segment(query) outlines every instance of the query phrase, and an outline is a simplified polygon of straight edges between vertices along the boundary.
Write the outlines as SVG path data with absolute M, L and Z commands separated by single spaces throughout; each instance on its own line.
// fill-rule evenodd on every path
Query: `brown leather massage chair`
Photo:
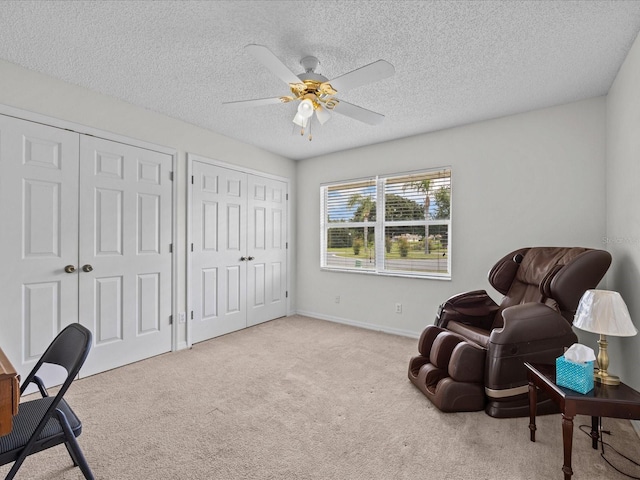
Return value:
M 584 248 L 537 247 L 520 249 L 510 253 L 497 262 L 488 275 L 489 283 L 504 296 L 499 306 L 482 290 L 463 293 L 452 297 L 440 306 L 435 324 L 427 326 L 421 335 L 418 345 L 419 355 L 410 359 L 408 377 L 440 410 L 448 412 L 485 410 L 488 415 L 495 417 L 520 417 L 528 415 L 528 385 L 524 362 L 552 364 L 564 352 L 565 348 L 578 341 L 572 329 L 573 318 L 580 299 L 585 291 L 596 287 L 610 266 L 611 256 L 607 251 Z M 541 414 L 558 411 L 549 399 L 539 394 L 537 410 Z

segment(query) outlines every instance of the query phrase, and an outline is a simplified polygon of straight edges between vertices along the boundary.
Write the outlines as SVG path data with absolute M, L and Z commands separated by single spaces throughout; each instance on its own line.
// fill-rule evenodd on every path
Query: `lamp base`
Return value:
M 607 372 L 598 371 L 594 373 L 594 382 L 604 385 L 611 385 L 613 386 L 618 385 L 621 383 L 618 376 L 608 374 Z

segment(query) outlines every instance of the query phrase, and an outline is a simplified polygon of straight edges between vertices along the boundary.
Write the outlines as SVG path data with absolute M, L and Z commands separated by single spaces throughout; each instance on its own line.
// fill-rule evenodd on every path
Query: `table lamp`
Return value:
M 617 336 L 633 336 L 637 334 L 637 330 L 631 320 L 627 306 L 619 293 L 614 291 L 592 289 L 585 292 L 580 301 L 574 319 L 573 326 L 585 331 L 600 334 L 598 342 L 599 348 L 597 359 L 598 371 L 594 373 L 594 382 L 606 385 L 620 385 L 619 377 L 609 374 L 607 370 L 609 365 L 606 336 L 610 335 Z

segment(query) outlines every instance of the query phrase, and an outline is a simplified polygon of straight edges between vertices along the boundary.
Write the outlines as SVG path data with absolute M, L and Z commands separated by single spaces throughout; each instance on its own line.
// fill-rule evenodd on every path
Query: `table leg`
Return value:
M 529 426 L 530 432 L 530 441 L 535 442 L 535 436 L 536 426 L 535 422 L 537 406 L 537 389 L 533 382 L 529 380 L 529 404 L 530 422 Z
M 595 416 L 592 416 L 592 428 L 590 434 L 590 435 L 592 439 L 592 448 L 597 450 L 598 448 L 599 432 L 599 417 Z
M 573 417 L 568 416 L 563 413 L 562 418 L 563 445 L 564 449 L 564 464 L 562 470 L 564 473 L 564 480 L 570 480 L 573 473 L 571 466 L 572 443 L 573 425 Z

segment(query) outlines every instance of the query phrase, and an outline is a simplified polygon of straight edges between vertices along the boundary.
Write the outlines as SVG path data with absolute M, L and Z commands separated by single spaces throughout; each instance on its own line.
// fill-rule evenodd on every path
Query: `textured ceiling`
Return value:
M 344 1 L 0 1 L 0 58 L 211 130 L 292 159 L 299 159 L 606 94 L 640 28 L 640 1 Z M 386 115 L 382 125 L 371 126 L 335 113 L 324 126 L 313 125 L 313 141 L 309 142 L 292 123 L 296 105 L 292 103 L 241 109 L 225 107 L 221 102 L 286 95 L 288 87 L 242 49 L 247 44 L 264 44 L 295 73 L 301 73 L 300 59 L 311 54 L 321 61 L 317 71 L 330 79 L 382 58 L 396 67 L 393 77 L 337 95 L 340 99 Z

